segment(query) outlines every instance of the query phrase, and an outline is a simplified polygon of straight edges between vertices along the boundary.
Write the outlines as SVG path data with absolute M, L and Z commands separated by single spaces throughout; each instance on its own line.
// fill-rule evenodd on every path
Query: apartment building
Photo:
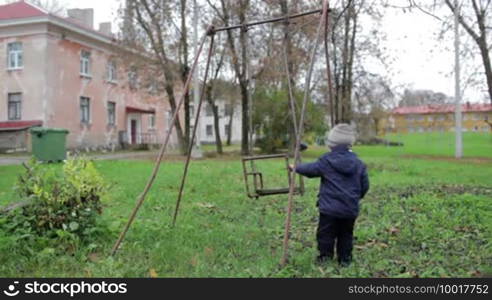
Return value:
M 67 18 L 54 15 L 25 1 L 19 1 L 11 4 L 0 6 L 0 148 L 29 148 L 28 129 L 33 126 L 68 129 L 70 133 L 67 138 L 68 148 L 84 149 L 117 148 L 122 145 L 151 144 L 162 143 L 166 131 L 170 126 L 170 105 L 161 92 L 158 96 L 153 84 L 147 84 L 145 79 L 155 75 L 149 72 L 152 68 L 136 67 L 128 57 L 143 56 L 122 48 L 111 32 L 111 23 L 100 23 L 98 30 L 94 29 L 92 9 L 69 9 Z M 172 143 L 176 144 L 176 137 L 172 137 Z
M 379 127 L 386 132 L 408 133 L 429 132 L 443 132 L 455 130 L 455 105 L 430 105 L 406 107 L 399 107 L 392 110 L 387 119 L 384 120 L 384 125 Z M 466 103 L 462 105 L 463 132 L 490 132 L 492 120 L 492 105 L 488 104 L 476 104 Z

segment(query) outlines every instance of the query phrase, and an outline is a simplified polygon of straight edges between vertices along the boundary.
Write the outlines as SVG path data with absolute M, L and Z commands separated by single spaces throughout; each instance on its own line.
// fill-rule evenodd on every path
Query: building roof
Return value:
M 35 6 L 30 4 L 23 1 L 19 1 L 21 2 L 17 2 L 5 5 L 0 5 L 0 20 L 24 18 L 36 17 L 43 16 L 47 15 L 47 12 Z
M 42 126 L 43 122 L 39 120 L 36 120 L 32 121 L 14 121 L 0 122 L 0 131 L 13 131 L 24 130 L 33 127 Z
M 82 24 L 78 21 L 69 17 L 63 17 L 49 13 L 41 8 L 28 2 L 28 1 L 20 0 L 22 1 L 0 6 L 0 21 L 7 22 L 8 23 L 22 19 L 28 19 L 32 18 L 32 22 L 50 22 L 57 25 L 76 32 L 81 33 L 87 36 L 90 36 L 108 43 L 111 43 L 115 41 L 114 37 L 103 33 Z M 47 19 L 38 19 L 41 17 L 45 17 Z M 21 23 L 25 25 L 25 22 Z
M 392 113 L 395 114 L 405 115 L 406 114 L 425 114 L 448 113 L 454 113 L 455 109 L 455 104 L 447 104 L 445 105 L 428 105 L 418 106 L 404 107 L 400 107 L 393 109 Z M 475 104 L 467 103 L 462 105 L 462 113 L 471 112 L 492 112 L 492 104 Z

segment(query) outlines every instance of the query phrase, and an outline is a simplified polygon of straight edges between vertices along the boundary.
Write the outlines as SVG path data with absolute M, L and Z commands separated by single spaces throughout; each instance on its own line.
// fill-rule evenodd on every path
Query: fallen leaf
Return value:
M 396 227 L 391 227 L 388 231 L 390 232 L 388 233 L 395 235 L 399 233 L 401 231 Z
M 213 255 L 214 251 L 213 248 L 206 247 L 204 250 L 206 256 L 210 256 Z
M 97 253 L 91 253 L 88 255 L 88 259 L 92 262 L 96 262 L 100 260 L 99 254 Z
M 92 277 L 92 275 L 91 271 L 87 268 L 84 269 L 84 270 L 86 274 L 86 277 Z
M 196 267 L 198 263 L 198 261 L 197 256 L 194 256 L 192 257 L 190 262 L 193 267 Z
M 196 204 L 198 207 L 210 209 L 215 209 L 216 207 L 216 206 L 210 203 L 202 203 L 200 202 Z
M 158 275 L 155 269 L 151 268 L 149 271 L 150 277 L 153 278 L 158 278 Z

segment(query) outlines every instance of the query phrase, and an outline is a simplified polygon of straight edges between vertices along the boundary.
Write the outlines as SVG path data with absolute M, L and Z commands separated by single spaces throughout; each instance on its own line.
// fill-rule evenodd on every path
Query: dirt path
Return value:
M 91 158 L 98 160 L 107 160 L 130 159 L 151 159 L 156 158 L 157 152 L 151 151 L 139 151 L 137 152 L 130 152 L 114 153 L 91 155 L 87 155 Z M 19 165 L 29 160 L 31 156 L 0 156 L 0 166 L 13 165 Z

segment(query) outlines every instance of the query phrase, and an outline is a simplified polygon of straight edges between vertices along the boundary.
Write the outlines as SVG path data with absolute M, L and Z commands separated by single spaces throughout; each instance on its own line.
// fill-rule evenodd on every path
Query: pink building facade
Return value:
M 108 23 L 101 24 L 98 31 L 93 29 L 93 10 L 69 10 L 69 18 L 62 18 L 48 13 L 26 2 L 22 1 L 0 7 L 0 135 L 2 128 L 15 128 L 16 123 L 23 124 L 29 123 L 36 124 L 41 123 L 43 127 L 68 129 L 67 146 L 72 149 L 115 149 L 127 144 L 159 144 L 170 127 L 170 105 L 162 93 L 157 93 L 153 84 L 147 84 L 145 78 L 152 78 L 152 74 L 146 73 L 152 66 L 145 67 L 140 64 L 138 68 L 128 63 L 128 56 L 122 55 L 126 51 L 117 45 Z M 176 143 L 177 138 L 173 137 L 172 143 Z

